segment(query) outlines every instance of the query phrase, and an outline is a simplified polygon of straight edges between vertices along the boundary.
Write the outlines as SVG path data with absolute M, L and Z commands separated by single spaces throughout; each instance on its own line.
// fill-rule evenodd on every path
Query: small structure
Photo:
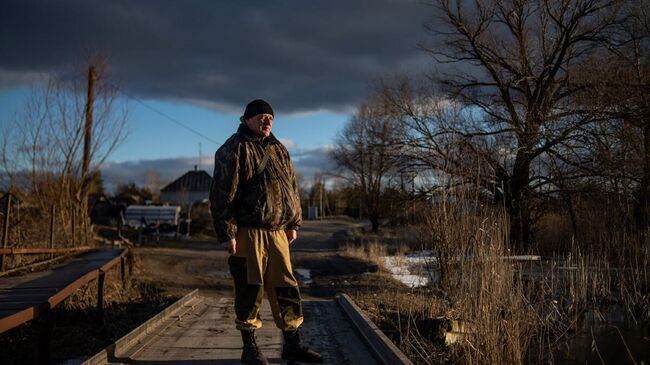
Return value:
M 11 198 L 11 205 L 15 207 L 22 203 L 22 200 L 15 195 L 15 194 L 8 192 L 1 196 L 0 198 L 0 210 L 1 208 L 6 206 L 7 202 L 8 199 Z
M 179 222 L 180 206 L 157 206 L 131 205 L 126 208 L 125 215 L 125 224 L 133 227 L 148 226 L 152 224 L 158 225 L 163 224 L 167 224 L 173 226 L 178 226 Z
M 165 203 L 186 207 L 196 202 L 205 200 L 209 198 L 209 194 L 212 178 L 205 170 L 198 170 L 196 164 L 193 170 L 188 172 L 161 189 L 161 201 Z
M 307 218 L 309 220 L 315 220 L 319 219 L 318 209 L 319 208 L 314 206 L 310 206 L 308 207 Z

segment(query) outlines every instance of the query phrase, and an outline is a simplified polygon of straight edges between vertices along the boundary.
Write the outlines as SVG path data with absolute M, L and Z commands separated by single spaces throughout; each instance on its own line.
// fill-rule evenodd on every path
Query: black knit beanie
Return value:
M 242 122 L 256 115 L 266 113 L 274 116 L 273 110 L 270 104 L 265 101 L 261 99 L 257 99 L 250 102 L 246 107 L 244 114 L 241 118 Z

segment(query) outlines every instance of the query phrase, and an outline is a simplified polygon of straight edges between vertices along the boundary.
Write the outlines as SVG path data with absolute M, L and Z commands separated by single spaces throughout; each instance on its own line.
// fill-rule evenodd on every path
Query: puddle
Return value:
M 294 271 L 303 278 L 302 282 L 306 285 L 311 285 L 313 281 L 312 282 L 311 275 L 311 270 L 309 269 L 298 268 L 294 268 Z

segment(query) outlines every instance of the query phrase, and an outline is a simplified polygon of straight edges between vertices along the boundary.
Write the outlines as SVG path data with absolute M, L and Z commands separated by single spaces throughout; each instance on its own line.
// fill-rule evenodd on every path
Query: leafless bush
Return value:
M 55 208 L 55 234 L 63 245 L 78 244 L 88 244 L 92 234 L 89 224 L 87 198 L 93 179 L 104 161 L 124 138 L 126 122 L 126 106 L 118 99 L 116 87 L 108 81 L 106 59 L 101 57 L 91 57 L 81 71 L 77 70 L 70 75 L 52 75 L 32 90 L 32 94 L 21 113 L 16 114 L 13 122 L 2 132 L 2 146 L 0 150 L 0 171 L 9 182 L 9 190 L 21 199 L 21 206 L 12 220 L 11 233 L 11 245 L 38 245 L 47 240 L 51 208 Z M 73 219 L 77 223 L 74 240 L 71 235 Z M 89 97 L 89 90 L 93 90 L 93 98 Z

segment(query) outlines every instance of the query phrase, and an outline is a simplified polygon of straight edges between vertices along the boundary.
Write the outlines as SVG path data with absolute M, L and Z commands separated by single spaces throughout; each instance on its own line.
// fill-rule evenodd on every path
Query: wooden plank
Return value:
M 44 272 L 27 274 L 20 277 L 13 277 L 0 278 L 0 292 L 3 298 L 13 298 L 13 293 L 18 295 L 13 299 L 0 301 L 0 313 L 4 313 L 0 319 L 0 333 L 8 330 L 38 316 L 46 310 L 53 308 L 65 299 L 77 289 L 96 278 L 100 269 L 106 271 L 120 262 L 120 257 L 126 254 L 126 250 L 107 250 L 87 253 L 75 258 L 65 265 L 48 270 Z M 19 300 L 24 304 L 23 309 L 17 304 Z
M 203 297 L 199 304 L 190 309 L 186 314 L 162 323 L 156 328 L 147 327 L 148 334 L 143 338 L 133 342 L 132 348 L 126 350 L 121 346 L 112 345 L 86 362 L 86 365 L 113 363 L 202 363 L 239 364 L 242 348 L 241 336 L 234 323 L 234 304 L 232 298 L 223 298 Z M 303 343 L 323 354 L 325 364 L 377 364 L 370 350 L 359 336 L 340 306 L 332 300 L 303 300 L 306 321 L 301 328 Z M 260 313 L 264 326 L 256 331 L 258 346 L 271 363 L 287 363 L 280 360 L 282 347 L 282 334 L 274 324 L 268 301 L 264 299 Z
M 85 365 L 104 364 L 141 344 L 147 343 L 142 339 L 154 331 L 160 330 L 166 328 L 164 324 L 172 317 L 180 317 L 178 312 L 184 312 L 184 307 L 193 308 L 195 302 L 197 303 L 202 299 L 198 299 L 198 290 L 194 290 L 165 309 L 117 341 L 83 363 Z
M 30 295 L 42 293 L 54 292 L 59 289 L 55 287 L 43 287 L 41 288 L 16 288 L 13 290 L 10 288 L 0 289 L 0 297 L 11 295 Z
M 348 295 L 341 293 L 337 298 L 344 312 L 348 315 L 349 319 L 355 326 L 360 334 L 364 339 L 367 345 L 372 349 L 375 356 L 380 363 L 388 365 L 397 365 L 401 364 L 408 365 L 414 365 L 383 333 L 361 310 L 352 300 Z
M 46 303 L 39 305 L 24 309 L 24 310 L 14 312 L 14 313 L 4 317 L 0 318 L 0 333 L 4 332 L 8 330 L 35 318 L 49 309 L 49 304 Z
M 61 248 L 39 247 L 24 247 L 4 248 L 0 248 L 0 254 L 8 255 L 27 254 L 45 254 L 49 253 L 53 254 L 60 253 L 81 252 L 96 249 L 89 246 L 81 246 L 83 247 Z

